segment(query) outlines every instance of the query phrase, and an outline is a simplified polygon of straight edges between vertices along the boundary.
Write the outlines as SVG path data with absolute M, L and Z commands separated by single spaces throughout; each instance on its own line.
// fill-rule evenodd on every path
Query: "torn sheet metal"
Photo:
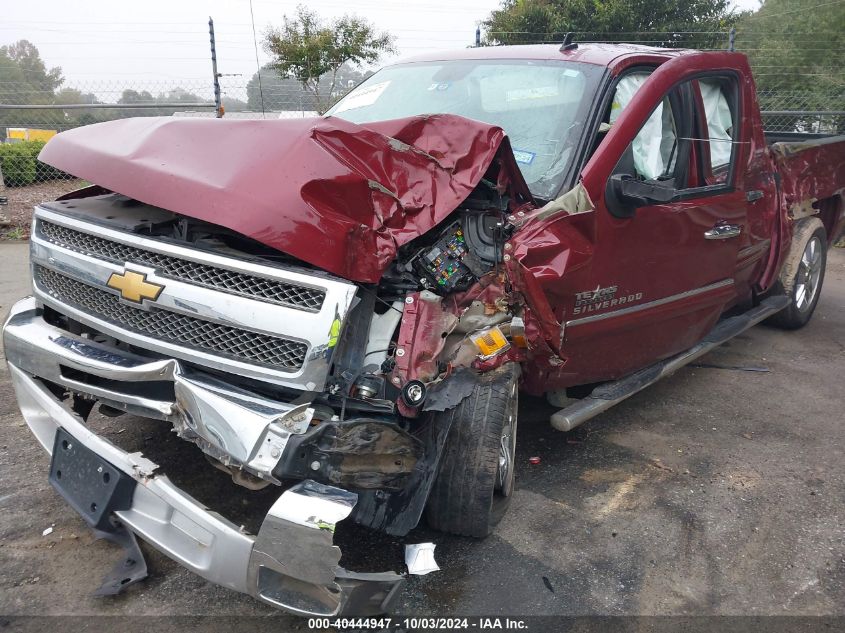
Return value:
M 511 317 L 507 311 L 502 310 L 494 303 L 485 303 L 479 300 L 474 300 L 463 312 L 460 316 L 456 325 L 452 332 L 454 334 L 460 333 L 465 334 L 478 330 L 494 326 L 508 321 Z
M 423 407 L 423 411 L 444 411 L 454 407 L 471 394 L 478 383 L 478 376 L 477 372 L 467 367 L 460 367 L 450 375 L 430 386 L 426 400 Z
M 542 220 L 553 216 L 559 213 L 571 215 L 593 211 L 595 207 L 587 191 L 580 182 L 573 188 L 556 199 L 551 201 L 538 210 L 531 218 Z
M 409 294 L 406 298 L 405 310 L 402 316 L 395 355 L 396 363 L 391 380 L 396 386 L 400 386 L 409 380 L 416 379 L 425 383 L 434 379 L 439 374 L 438 359 L 445 345 L 446 337 L 454 328 L 458 320 L 455 315 L 442 309 L 442 297 L 428 291 Z
M 245 467 L 252 473 L 272 483 L 279 483 L 273 473 L 291 435 L 302 434 L 307 430 L 315 411 L 307 404 L 283 407 L 257 406 L 246 399 L 239 400 L 233 391 L 216 391 L 212 385 L 184 376 L 179 361 L 171 361 L 174 365 L 174 384 L 176 400 L 176 408 L 181 414 L 173 417 L 174 428 L 179 436 L 195 443 L 207 454 L 225 465 L 235 465 Z
M 434 571 L 439 571 L 440 569 L 435 560 L 434 556 L 435 544 L 428 541 L 428 543 L 410 544 L 406 544 L 405 549 L 405 562 L 408 568 L 409 573 L 413 575 L 425 575 Z
M 518 229 L 505 245 L 507 255 L 504 263 L 514 294 L 520 297 L 513 301 L 522 303 L 520 337 L 523 344 L 493 361 L 530 359 L 529 368 L 523 378 L 522 387 L 526 392 L 538 395 L 546 391 L 549 376 L 567 362 L 563 347 L 565 333 L 563 307 L 567 290 L 565 279 L 570 279 L 580 269 L 586 269 L 593 257 L 596 240 L 594 214 L 589 212 L 593 205 L 591 197 L 584 185 L 580 184 L 539 211 L 526 214 L 517 221 Z M 491 363 L 483 361 L 474 364 L 477 369 L 489 370 Z
M 148 576 L 147 564 L 133 532 L 121 524 L 111 526 L 111 530 L 105 531 L 92 528 L 97 539 L 104 539 L 119 545 L 123 551 L 123 555 L 113 568 L 104 578 L 100 586 L 94 594 L 98 596 L 117 595 L 130 586 L 144 579 Z
M 341 613 L 364 616 L 382 613 L 388 609 L 405 578 L 392 572 L 360 574 L 350 572 L 339 566 L 341 550 L 332 543 L 336 524 L 350 515 L 357 501 L 357 494 L 307 479 L 285 491 L 271 508 L 264 521 L 255 540 L 249 566 L 250 585 L 256 587 L 257 595 L 262 600 L 303 615 L 335 615 Z
M 823 139 L 800 142 L 784 142 L 774 143 L 770 148 L 781 178 L 781 184 L 786 207 L 794 219 L 805 216 L 815 201 L 827 198 L 845 192 L 845 135 Z
M 545 219 L 531 220 L 510 239 L 509 248 L 512 254 L 505 266 L 514 289 L 523 296 L 527 305 L 532 307 L 524 315 L 525 331 L 529 346 L 533 348 L 542 347 L 542 340 L 554 354 L 560 354 L 564 332 L 560 316 L 554 312 L 550 298 L 559 297 L 565 275 L 589 262 L 594 249 L 593 240 L 584 232 L 590 229 L 574 224 L 582 215 L 570 216 L 557 214 Z
M 158 207 L 224 226 L 349 280 L 376 283 L 395 257 L 397 248 L 438 225 L 472 192 L 493 165 L 497 170 L 497 185 L 517 205 L 532 199 L 501 128 L 453 115 L 408 117 L 361 126 L 338 118 L 268 120 L 176 119 L 166 117 L 122 119 L 68 130 L 51 139 L 38 158 L 43 162 L 108 189 Z
M 415 469 L 418 460 L 423 457 L 424 448 L 420 440 L 398 426 L 379 420 L 364 418 L 341 423 L 325 422 L 316 430 L 316 439 L 297 446 L 289 460 L 296 464 L 301 464 L 300 470 L 287 472 L 307 477 L 314 464 L 318 464 L 321 477 L 336 485 L 361 490 L 369 489 L 388 490 L 402 490 Z

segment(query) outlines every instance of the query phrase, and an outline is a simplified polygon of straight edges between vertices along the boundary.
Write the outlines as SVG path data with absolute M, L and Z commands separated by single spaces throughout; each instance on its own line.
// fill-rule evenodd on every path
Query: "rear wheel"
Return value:
M 797 227 L 793 241 L 793 249 L 781 275 L 780 284 L 790 299 L 789 306 L 770 319 L 771 324 L 787 329 L 799 329 L 808 323 L 814 312 L 818 302 L 825 274 L 827 247 L 827 236 L 823 226 L 819 220 L 813 219 Z
M 504 515 L 510 503 L 514 487 L 515 453 L 518 412 L 518 365 L 511 363 L 496 370 L 484 374 L 470 396 L 453 409 L 440 414 L 452 417 L 452 425 L 442 454 L 437 477 L 433 485 L 426 510 L 427 522 L 437 530 L 465 536 L 482 537 L 488 536 Z

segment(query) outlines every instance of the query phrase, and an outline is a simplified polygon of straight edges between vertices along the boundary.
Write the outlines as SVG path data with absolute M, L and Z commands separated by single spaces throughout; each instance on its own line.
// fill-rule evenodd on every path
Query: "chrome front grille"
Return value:
M 115 294 L 86 284 L 44 267 L 34 265 L 35 280 L 40 289 L 59 301 L 125 329 L 144 335 L 167 340 L 180 345 L 196 347 L 244 362 L 262 365 L 270 365 L 283 370 L 296 371 L 303 365 L 308 346 L 300 342 L 223 325 L 176 313 L 153 308 L 149 311 L 123 304 Z
M 237 253 L 202 250 L 105 226 L 94 218 L 106 219 L 123 226 L 136 226 L 150 216 L 149 210 L 123 204 L 119 196 L 108 194 L 73 201 L 74 217 L 64 212 L 63 201 L 35 208 L 30 257 L 33 265 L 33 288 L 37 301 L 95 330 L 163 357 L 187 361 L 194 365 L 298 390 L 318 391 L 326 387 L 337 322 L 344 323 L 358 290 L 356 285 L 323 273 L 267 264 Z M 125 281 L 129 272 L 151 288 L 161 288 L 155 296 L 145 295 L 140 304 L 127 300 L 135 296 L 122 285 L 119 291 L 110 283 L 115 276 Z
M 38 225 L 39 236 L 51 243 L 77 252 L 120 264 L 129 262 L 154 268 L 160 276 L 284 306 L 315 312 L 321 310 L 325 297 L 324 290 L 248 274 L 140 248 L 73 229 L 47 221 L 41 221 Z

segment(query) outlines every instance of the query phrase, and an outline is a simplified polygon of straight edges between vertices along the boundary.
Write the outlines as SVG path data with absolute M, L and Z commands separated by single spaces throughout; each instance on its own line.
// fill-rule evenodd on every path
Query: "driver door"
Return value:
M 616 378 L 693 346 L 712 328 L 722 312 L 738 299 L 734 275 L 747 226 L 746 201 L 735 185 L 740 152 L 735 126 L 726 125 L 729 136 L 718 141 L 728 146 L 719 156 L 729 156 L 719 183 L 708 182 L 703 171 L 702 129 L 699 72 L 684 81 L 659 70 L 644 77 L 620 78 L 616 88 L 639 84 L 624 107 L 611 109 L 610 131 L 581 176 L 596 201 L 596 232 L 595 249 L 587 279 L 568 313 L 565 329 L 567 355 L 578 365 L 579 373 L 596 381 Z M 730 74 L 718 75 L 732 96 L 728 108 L 735 121 L 739 111 L 738 86 Z

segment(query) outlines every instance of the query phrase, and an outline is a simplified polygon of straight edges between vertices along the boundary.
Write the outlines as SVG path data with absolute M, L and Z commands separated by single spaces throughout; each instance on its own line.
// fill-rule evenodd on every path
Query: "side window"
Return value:
M 662 101 L 646 122 L 633 141 L 632 148 L 635 171 L 638 176 L 645 180 L 653 180 L 670 178 L 674 172 L 677 160 L 678 134 L 671 103 L 667 96 Z
M 636 136 L 631 146 L 634 170 L 637 176 L 645 180 L 666 178 L 673 172 L 677 156 L 677 144 L 678 136 L 671 104 L 667 95 L 657 107 Z M 649 73 L 637 72 L 622 77 L 617 85 L 611 107 L 609 124 L 613 125 L 618 117 L 649 77 Z
M 640 180 L 651 181 L 670 181 L 669 185 L 677 189 L 687 188 L 688 164 L 690 160 L 690 145 L 689 141 L 692 117 L 690 81 L 677 87 L 664 97 L 652 112 L 631 143 L 622 162 L 626 163 L 624 170 Z M 611 108 L 609 125 L 613 124 L 649 77 L 649 72 L 635 72 L 621 78 L 616 88 Z
M 730 73 L 698 76 L 676 84 L 658 101 L 649 95 L 647 101 L 653 109 L 618 160 L 606 186 L 606 199 L 610 213 L 619 218 L 632 217 L 637 207 L 712 194 L 730 186 L 739 154 L 737 137 L 740 106 L 737 81 Z M 649 79 L 649 71 L 636 70 L 618 79 L 606 122 L 599 125 L 599 135 L 610 130 Z
M 716 184 L 727 183 L 736 145 L 734 141 L 735 126 L 734 111 L 730 106 L 734 83 L 730 78 L 713 77 L 700 79 L 697 83 L 701 99 L 699 110 L 700 116 L 703 120 L 699 127 L 699 131 L 704 147 L 702 148 L 704 177 L 707 184 Z

